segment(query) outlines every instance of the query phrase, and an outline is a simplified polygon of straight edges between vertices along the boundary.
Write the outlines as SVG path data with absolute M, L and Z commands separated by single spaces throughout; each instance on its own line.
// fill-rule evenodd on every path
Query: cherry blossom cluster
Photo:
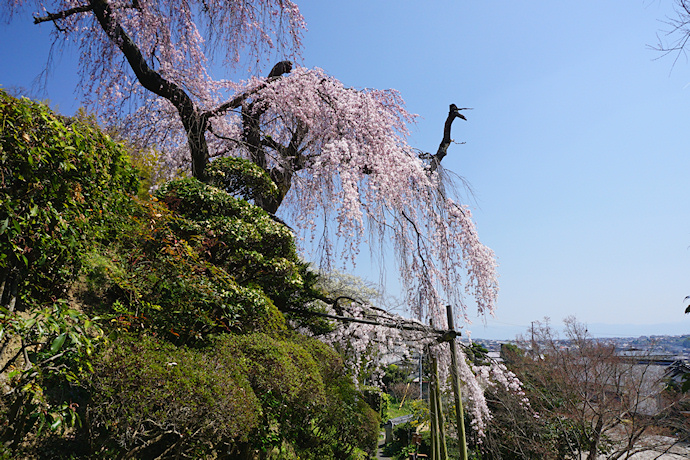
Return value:
M 424 330 L 424 326 L 420 323 L 391 314 L 367 304 L 353 304 L 347 307 L 347 317 L 375 322 L 378 324 L 365 324 L 357 322 L 338 322 L 334 330 L 330 333 L 318 336 L 318 339 L 334 347 L 343 357 L 346 366 L 352 374 L 354 382 L 359 385 L 366 375 L 367 383 L 377 386 L 382 386 L 381 379 L 384 375 L 385 361 L 384 357 L 392 353 L 399 357 L 408 357 L 416 353 L 421 353 L 426 345 L 434 343 L 435 337 Z M 419 331 L 404 330 L 396 326 L 404 325 L 415 324 L 419 326 Z M 335 313 L 331 307 L 326 307 L 327 312 Z
M 520 404 L 525 410 L 532 410 L 529 399 L 528 399 L 524 390 L 523 385 L 519 378 L 502 363 L 493 362 L 488 366 L 474 366 L 473 369 L 479 380 L 483 382 L 487 385 L 494 386 L 499 384 L 507 391 L 517 397 Z
M 430 171 L 407 142 L 407 127 L 416 117 L 407 112 L 399 94 L 391 90 L 351 89 L 321 70 L 297 67 L 290 74 L 271 82 L 256 78 L 249 80 L 244 89 L 262 109 L 262 132 L 283 145 L 287 145 L 298 128 L 307 132 L 299 149 L 301 169 L 295 172 L 290 191 L 281 209 L 303 236 L 319 237 L 321 249 L 327 264 L 335 260 L 355 260 L 362 243 L 383 250 L 388 244 L 395 250 L 401 275 L 409 300 L 422 298 L 422 303 L 414 302 L 418 318 L 433 318 L 436 324 L 445 325 L 445 303 L 454 303 L 467 321 L 465 298 L 469 294 L 475 299 L 479 313 L 493 313 L 497 293 L 496 262 L 493 252 L 480 242 L 469 209 L 456 203 L 442 192 L 439 175 Z M 286 158 L 277 151 L 268 154 L 270 167 L 286 170 L 294 167 L 295 158 Z M 236 155 L 249 156 L 239 145 Z M 323 222 L 334 228 L 323 230 Z
M 353 322 L 336 322 L 334 331 L 317 337 L 338 350 L 345 359 L 345 364 L 352 373 L 354 381 L 358 384 L 366 379 L 367 384 L 382 386 L 381 378 L 384 374 L 385 356 L 409 357 L 414 354 L 431 352 L 438 361 L 439 378 L 447 391 L 450 380 L 450 349 L 447 343 L 437 343 L 438 336 L 419 322 L 398 316 L 367 304 L 351 303 L 344 308 L 346 316 L 353 319 L 367 320 L 378 324 L 364 324 Z M 458 373 L 463 397 L 473 430 L 478 436 L 478 441 L 482 442 L 487 425 L 492 420 L 485 395 L 485 391 L 498 385 L 516 397 L 521 407 L 538 419 L 538 415 L 531 407 L 521 382 L 514 373 L 508 370 L 504 364 L 494 362 L 484 365 L 471 364 L 460 345 L 457 349 L 458 355 Z M 326 311 L 331 314 L 335 313 L 331 306 L 322 304 Z M 410 330 L 409 326 L 417 326 L 420 330 Z

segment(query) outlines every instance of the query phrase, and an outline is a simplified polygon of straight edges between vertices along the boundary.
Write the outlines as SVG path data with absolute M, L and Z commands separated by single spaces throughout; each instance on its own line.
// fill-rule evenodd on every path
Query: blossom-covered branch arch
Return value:
M 488 424 L 492 417 L 486 400 L 485 389 L 498 387 L 513 395 L 522 409 L 538 418 L 526 396 L 521 381 L 501 363 L 487 358 L 471 362 L 463 349 L 472 348 L 466 344 L 459 343 L 457 366 L 452 371 L 449 361 L 457 334 L 454 330 L 438 330 L 413 319 L 405 318 L 374 306 L 364 298 L 355 294 L 355 297 L 341 296 L 335 299 L 348 299 L 348 304 L 345 313 L 336 311 L 337 301 L 322 299 L 323 312 L 299 310 L 300 314 L 335 320 L 331 332 L 319 335 L 319 339 L 331 345 L 342 355 L 353 375 L 355 382 L 383 385 L 382 380 L 387 358 L 394 354 L 403 359 L 424 355 L 439 360 L 440 381 L 445 382 L 444 387 L 456 377 L 450 378 L 456 371 L 463 386 L 462 392 L 467 399 L 471 425 L 481 444 Z

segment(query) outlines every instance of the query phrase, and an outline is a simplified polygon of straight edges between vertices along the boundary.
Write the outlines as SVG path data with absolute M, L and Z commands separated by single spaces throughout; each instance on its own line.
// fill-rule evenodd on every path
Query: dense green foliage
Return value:
M 362 401 L 343 372 L 342 362 L 333 351 L 320 343 L 290 334 L 281 338 L 263 333 L 241 334 L 225 334 L 208 346 L 197 348 L 180 347 L 159 339 L 129 336 L 120 338 L 114 347 L 99 357 L 91 382 L 93 398 L 89 406 L 87 419 L 92 431 L 94 452 L 105 457 L 124 451 L 146 459 L 164 454 L 171 457 L 182 454 L 200 458 L 213 455 L 223 458 L 252 458 L 254 452 L 299 458 L 347 458 L 357 446 L 371 446 L 377 438 L 379 418 Z
M 98 314 L 117 313 L 117 319 L 124 329 L 140 328 L 151 329 L 180 343 L 207 339 L 209 335 L 224 332 L 246 332 L 264 328 L 279 329 L 284 328 L 284 320 L 277 312 L 275 303 L 288 304 L 286 297 L 299 299 L 304 285 L 299 270 L 304 268 L 297 258 L 288 232 L 282 230 L 259 209 L 231 197 L 221 191 L 192 179 L 185 179 L 166 186 L 158 193 L 163 202 L 167 202 L 174 212 L 159 202 L 140 203 L 133 201 L 129 214 L 113 216 L 117 230 L 110 241 L 90 253 L 87 294 L 106 304 L 94 307 Z M 212 217 L 212 211 L 226 214 Z M 208 199 L 211 204 L 203 205 L 203 199 Z M 193 214 L 192 218 L 186 218 L 183 213 Z M 239 215 L 230 215 L 237 210 Z
M 84 263 L 84 256 L 91 242 L 102 237 L 104 226 L 103 215 L 118 209 L 127 193 L 136 189 L 136 174 L 128 164 L 125 151 L 106 136 L 88 119 L 65 119 L 55 115 L 45 106 L 24 100 L 18 101 L 0 91 L 0 355 L 1 373 L 12 390 L 3 395 L 2 402 L 10 424 L 5 423 L 0 438 L 5 444 L 16 445 L 32 430 L 44 431 L 47 426 L 58 431 L 78 422 L 76 407 L 72 402 L 79 394 L 79 383 L 89 366 L 89 358 L 101 337 L 101 331 L 94 321 L 73 305 L 68 291 Z
M 276 199 L 279 193 L 277 187 L 267 174 L 266 171 L 252 161 L 234 157 L 226 157 L 214 161 L 207 167 L 207 173 L 210 183 L 224 190 L 233 196 L 237 196 L 249 200 L 254 201 L 260 198 L 265 199 Z
M 121 195 L 111 191 L 131 192 L 136 189 L 136 177 L 133 170 L 129 168 L 124 150 L 87 121 L 61 118 L 51 113 L 47 107 L 26 101 L 21 103 L 0 91 L 0 257 L 3 279 L 15 284 L 22 301 L 31 304 L 39 304 L 63 295 L 67 285 L 78 273 L 84 248 L 97 235 L 101 225 L 103 212 L 115 206 Z
M 104 458 L 355 458 L 375 446 L 380 418 L 353 385 L 339 355 L 328 346 L 290 330 L 282 312 L 308 308 L 317 296 L 316 277 L 297 256 L 290 230 L 265 212 L 244 200 L 263 184 L 244 163 L 218 164 L 218 171 L 230 171 L 235 179 L 223 185 L 230 192 L 186 178 L 163 185 L 151 200 L 137 196 L 138 180 L 123 146 L 112 141 L 90 121 L 61 118 L 42 105 L 12 98 L 0 92 L 0 351 L 0 376 L 5 384 L 0 411 L 0 456 Z

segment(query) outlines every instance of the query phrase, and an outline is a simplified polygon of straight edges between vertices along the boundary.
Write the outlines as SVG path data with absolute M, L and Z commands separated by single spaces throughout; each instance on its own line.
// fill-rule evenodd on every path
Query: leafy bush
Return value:
M 337 355 L 322 344 L 297 336 L 279 338 L 260 333 L 241 335 L 224 335 L 208 346 L 200 348 L 181 347 L 150 336 L 122 336 L 97 360 L 91 381 L 92 399 L 88 411 L 93 451 L 103 456 L 116 456 L 124 452 L 142 458 L 185 456 L 201 457 L 227 454 L 239 456 L 257 450 L 265 453 L 280 449 L 287 443 L 302 458 L 345 458 L 361 446 L 374 446 L 378 433 L 378 416 L 365 404 L 347 376 Z
M 313 285 L 317 279 L 307 274 L 307 265 L 300 262 L 297 256 L 292 234 L 289 228 L 275 220 L 263 210 L 214 187 L 202 183 L 194 179 L 186 179 L 167 183 L 155 195 L 172 210 L 186 219 L 176 221 L 175 230 L 181 235 L 194 240 L 195 246 L 207 261 L 222 268 L 231 273 L 238 283 L 259 285 L 280 310 L 299 308 L 314 298 Z
M 91 240 L 102 237 L 104 226 L 103 214 L 117 210 L 128 192 L 136 191 L 136 174 L 129 165 L 126 152 L 88 120 L 68 119 L 56 115 L 43 105 L 13 98 L 0 90 L 0 240 L 0 368 L 10 389 L 2 397 L 0 440 L 10 449 L 17 449 L 28 432 L 44 433 L 48 430 L 61 431 L 80 424 L 80 414 L 77 402 L 82 396 L 81 382 L 90 365 L 90 357 L 102 335 L 97 323 L 71 304 L 68 289 L 78 275 Z
M 285 324 L 272 302 L 258 286 L 250 283 L 240 284 L 234 273 L 208 261 L 200 252 L 203 248 L 195 235 L 181 235 L 178 229 L 190 223 L 175 215 L 157 202 L 138 203 L 134 201 L 130 214 L 117 216 L 117 223 L 112 224 L 117 231 L 108 245 L 95 246 L 87 261 L 87 291 L 82 296 L 97 299 L 93 308 L 96 313 L 112 317 L 118 327 L 124 330 L 148 328 L 179 343 L 204 340 L 211 334 L 230 331 L 283 328 Z
M 188 178 L 161 186 L 155 200 L 137 198 L 137 173 L 130 165 L 124 148 L 103 134 L 91 121 L 60 118 L 43 106 L 0 94 L 0 291 L 0 375 L 11 390 L 0 399 L 0 457 L 38 457 L 233 458 L 260 455 L 307 459 L 360 457 L 375 447 L 380 419 L 353 384 L 340 356 L 325 344 L 290 331 L 281 312 L 308 308 L 319 294 L 314 288 L 317 278 L 297 256 L 291 231 L 260 209 L 217 188 Z M 260 176 L 246 186 L 245 195 L 260 186 Z
M 387 389 L 391 390 L 394 385 L 400 383 L 407 383 L 409 374 L 409 366 L 400 366 L 396 364 L 390 364 L 385 368 L 385 373 L 382 379 L 384 384 Z
M 278 310 L 300 309 L 314 298 L 316 277 L 298 258 L 290 230 L 273 220 L 262 210 L 221 190 L 192 179 L 183 179 L 166 184 L 157 191 L 158 202 L 131 200 L 128 211 L 111 216 L 112 236 L 102 245 L 93 247 L 87 258 L 87 290 L 82 296 L 97 299 L 94 312 L 113 317 L 122 330 L 151 328 L 179 343 L 202 340 L 219 333 L 285 329 L 285 320 Z
M 67 285 L 78 274 L 84 249 L 100 230 L 102 213 L 116 207 L 124 192 L 137 192 L 136 172 L 129 166 L 125 150 L 88 122 L 60 117 L 54 114 L 45 106 L 23 99 L 18 101 L 0 90 L 0 214 L 0 276 L 4 286 L 12 286 L 23 302 L 38 305 L 64 295 Z M 2 294 L 3 306 L 9 299 L 9 293 Z
M 277 187 L 264 170 L 252 161 L 234 157 L 227 157 L 215 160 L 208 167 L 206 171 L 210 183 L 224 190 L 230 194 L 251 201 L 255 201 L 258 199 L 276 199 L 279 193 Z
M 168 342 L 148 336 L 131 337 L 123 336 L 104 354 L 98 358 L 91 381 L 92 400 L 87 414 L 91 426 L 93 451 L 108 456 L 121 452 L 140 458 L 154 458 L 167 452 L 168 456 L 191 453 L 199 457 L 232 441 L 247 441 L 260 422 L 261 406 L 247 379 L 248 365 L 246 360 L 238 359 L 242 352 L 235 344 L 226 342 L 222 346 L 199 350 L 176 346 Z

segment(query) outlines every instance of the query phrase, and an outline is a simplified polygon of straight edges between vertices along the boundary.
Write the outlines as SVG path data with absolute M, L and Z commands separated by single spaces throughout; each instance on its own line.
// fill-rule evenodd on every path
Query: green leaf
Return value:
M 50 428 L 52 430 L 56 430 L 62 423 L 62 419 L 59 417 L 58 417 L 51 423 Z
M 51 352 L 55 353 L 60 350 L 60 349 L 63 345 L 67 336 L 67 334 L 66 333 L 62 333 L 54 339 L 52 343 L 50 348 Z

